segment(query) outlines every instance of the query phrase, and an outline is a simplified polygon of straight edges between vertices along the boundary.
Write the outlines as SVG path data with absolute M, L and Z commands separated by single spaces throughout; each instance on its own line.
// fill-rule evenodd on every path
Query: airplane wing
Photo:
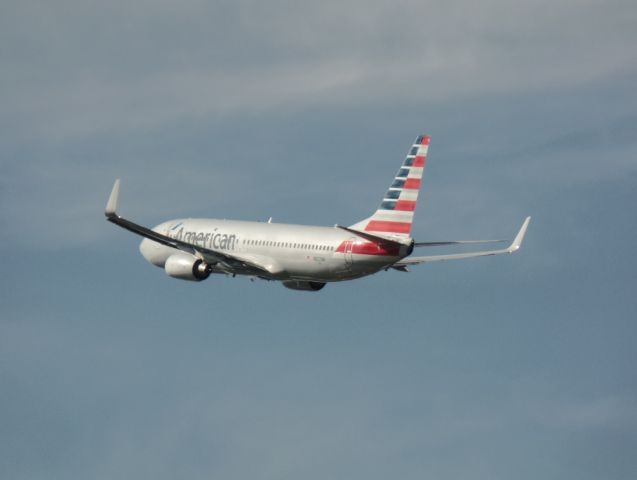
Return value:
M 523 223 L 515 238 L 509 247 L 503 249 L 486 251 L 470 252 L 455 254 L 425 256 L 409 257 L 402 259 L 389 267 L 404 271 L 407 266 L 438 261 L 456 260 L 484 256 L 488 256 L 507 253 L 514 253 L 520 248 L 527 230 L 531 217 L 527 217 Z M 478 243 L 484 243 L 484 241 L 478 241 Z
M 260 276 L 271 277 L 273 272 L 253 261 L 223 252 L 206 248 L 186 242 L 178 240 L 154 231 L 146 227 L 139 225 L 121 217 L 116 213 L 120 186 L 120 180 L 116 179 L 105 210 L 105 215 L 109 221 L 127 230 L 156 242 L 193 255 L 212 265 L 220 263 L 229 270 L 229 273 L 245 273 Z

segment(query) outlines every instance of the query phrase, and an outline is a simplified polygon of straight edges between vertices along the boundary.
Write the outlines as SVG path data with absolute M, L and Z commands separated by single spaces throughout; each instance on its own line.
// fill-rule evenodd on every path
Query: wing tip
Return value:
M 531 218 L 530 216 L 527 216 L 513 241 L 507 250 L 511 253 L 515 252 L 520 249 L 527 231 Z
M 110 195 L 105 209 L 105 213 L 106 217 L 111 218 L 117 216 L 116 212 L 117 208 L 120 185 L 120 179 L 116 179 L 115 181 Z

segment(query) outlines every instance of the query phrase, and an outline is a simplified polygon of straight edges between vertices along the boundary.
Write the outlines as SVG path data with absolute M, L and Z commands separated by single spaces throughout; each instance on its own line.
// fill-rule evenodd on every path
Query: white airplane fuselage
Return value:
M 184 241 L 196 246 L 218 251 L 262 265 L 268 270 L 272 279 L 323 282 L 333 282 L 358 278 L 378 272 L 410 254 L 413 248 L 410 243 L 400 247 L 380 246 L 376 243 L 361 238 L 339 228 L 213 219 L 178 219 L 165 222 L 155 227 L 153 231 L 174 239 Z M 167 260 L 181 251 L 145 238 L 140 245 L 140 251 L 146 260 L 159 267 L 165 268 Z M 211 273 L 233 273 L 226 270 L 223 265 L 212 265 Z

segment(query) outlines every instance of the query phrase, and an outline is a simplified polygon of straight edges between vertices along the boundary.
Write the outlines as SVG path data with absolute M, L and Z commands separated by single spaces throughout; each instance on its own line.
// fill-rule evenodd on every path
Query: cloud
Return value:
M 155 129 L 187 119 L 271 111 L 283 108 L 301 109 L 328 104 L 332 106 L 447 101 L 489 93 L 518 93 L 550 88 L 575 88 L 631 68 L 635 59 L 634 49 L 626 47 L 636 40 L 629 13 L 618 1 L 615 9 L 592 2 L 530 2 L 514 5 L 498 0 L 479 5 L 473 3 L 356 1 L 301 4 L 292 1 L 220 3 L 210 4 L 194 0 L 180 3 L 179 9 L 165 2 L 139 3 L 116 2 L 88 4 L 70 1 L 50 3 L 16 2 L 7 9 L 2 27 L 5 44 L 13 45 L 6 56 L 2 121 L 16 137 L 30 142 L 34 136 L 57 139 L 81 137 L 105 132 Z M 594 30 L 596 42 L 585 48 Z
M 216 211 L 203 205 L 232 201 L 235 211 L 265 197 L 287 203 L 289 165 L 311 160 L 325 178 L 342 191 L 349 184 L 332 172 L 348 173 L 345 161 L 358 152 L 323 159 L 317 152 L 311 129 L 319 128 L 336 143 L 335 133 L 377 117 L 383 125 L 377 132 L 427 123 L 444 136 L 453 130 L 453 138 L 435 138 L 435 162 L 445 162 L 449 181 L 432 185 L 436 169 L 428 168 L 427 201 L 458 206 L 458 219 L 471 218 L 500 201 L 475 182 L 475 172 L 491 164 L 494 181 L 514 185 L 519 177 L 542 181 L 548 168 L 552 181 L 597 179 L 600 171 L 609 176 L 632 169 L 632 107 L 620 92 L 621 101 L 585 97 L 634 78 L 631 15 L 620 1 L 614 9 L 591 2 L 528 2 L 512 6 L 501 0 L 478 6 L 472 3 L 355 1 L 302 4 L 290 1 L 207 2 L 188 0 L 177 7 L 170 2 L 79 2 L 67 0 L 53 4 L 34 1 L 9 3 L 0 22 L 0 40 L 12 47 L 3 51 L 5 74 L 0 81 L 2 156 L 3 239 L 12 243 L 34 242 L 69 247 L 94 243 L 103 235 L 97 223 L 112 178 L 124 177 L 126 205 L 137 206 L 135 218 L 191 214 L 196 208 L 211 217 Z M 600 131 L 613 132 L 623 121 L 623 144 L 605 149 L 605 169 L 597 161 L 598 154 L 572 138 Z M 318 199 L 336 195 L 322 181 L 307 187 Z M 292 129 L 297 139 L 267 137 L 278 129 Z M 365 149 L 374 148 L 373 162 L 383 157 L 377 145 L 366 140 Z M 351 192 L 368 191 L 365 177 L 361 176 Z M 590 48 L 582 48 L 592 31 L 602 32 Z M 312 117 L 315 123 L 300 132 L 296 125 Z M 513 203 L 507 216 L 517 219 L 520 215 Z M 496 231 L 501 221 L 495 218 L 488 231 Z M 403 150 L 388 152 L 398 162 Z M 428 217 L 435 226 L 442 211 Z M 502 136 L 503 127 L 518 124 Z M 235 195 L 239 175 L 241 195 Z M 367 214 L 358 208 L 351 216 Z M 611 105 L 612 117 L 603 112 Z

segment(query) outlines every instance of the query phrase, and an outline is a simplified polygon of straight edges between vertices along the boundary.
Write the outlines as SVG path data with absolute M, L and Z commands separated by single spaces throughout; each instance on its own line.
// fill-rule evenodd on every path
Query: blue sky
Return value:
M 18 479 L 95 478 L 264 478 L 613 479 L 631 478 L 637 468 L 636 288 L 637 182 L 637 9 L 629 2 L 400 2 L 347 0 L 338 2 L 122 2 L 5 1 L 0 18 L 0 216 L 5 254 L 0 299 L 0 477 Z M 214 277 L 199 285 L 173 280 L 138 255 L 138 239 L 104 221 L 103 209 L 114 178 L 122 177 L 121 212 L 149 226 L 178 216 L 202 216 L 330 225 L 354 223 L 372 212 L 415 136 L 428 132 L 433 138 L 414 230 L 417 240 L 511 237 L 527 214 L 534 217 L 523 249 L 514 256 L 427 265 L 406 274 L 391 272 L 326 288 L 318 294 L 294 292 L 272 283 Z

